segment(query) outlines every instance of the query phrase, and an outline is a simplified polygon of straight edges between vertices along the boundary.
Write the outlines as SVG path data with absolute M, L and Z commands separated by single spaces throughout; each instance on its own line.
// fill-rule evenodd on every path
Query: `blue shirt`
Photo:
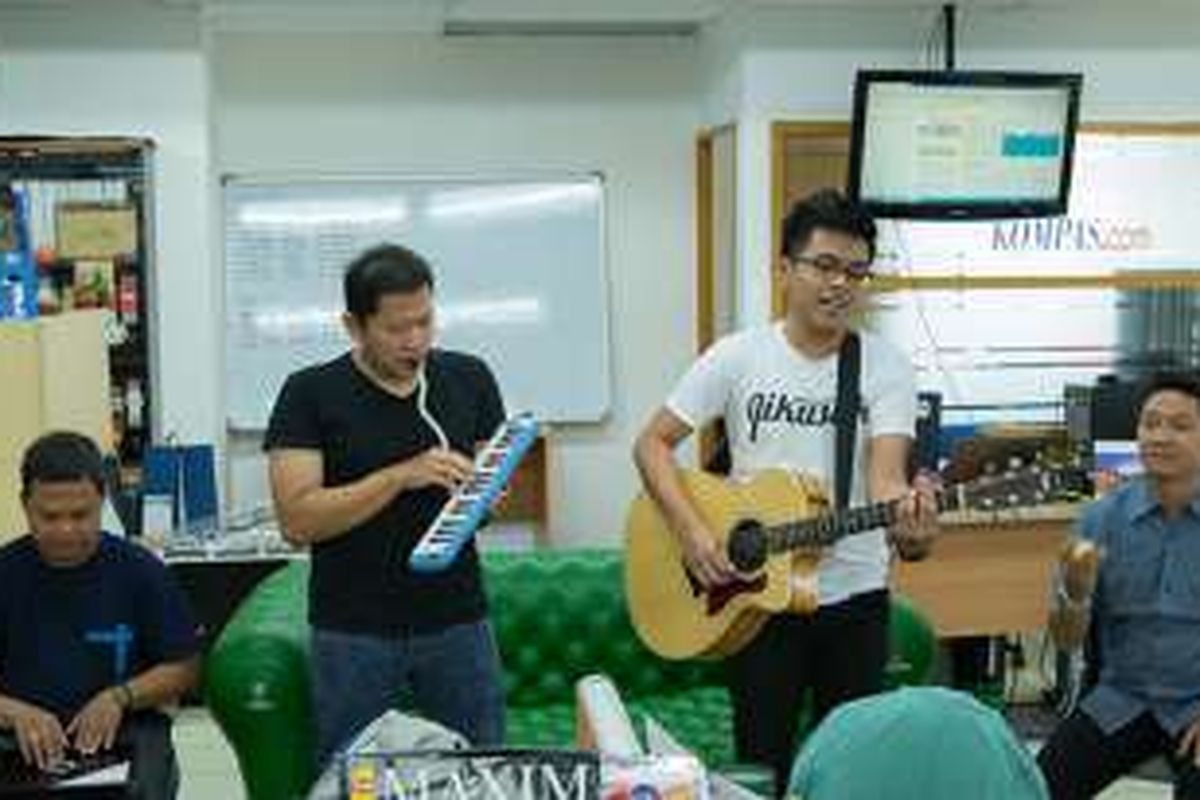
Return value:
M 1200 496 L 1192 500 L 1179 517 L 1167 520 L 1148 480 L 1141 478 L 1123 485 L 1089 507 L 1081 521 L 1081 536 L 1100 545 L 1103 554 L 1093 606 L 1093 625 L 1098 638 L 1100 671 L 1097 684 L 1081 703 L 1081 708 L 1107 733 L 1111 733 L 1143 713 L 1150 712 L 1169 735 L 1177 735 L 1200 716 Z
M 46 708 L 67 723 L 95 693 L 106 687 L 116 685 L 157 664 L 186 658 L 199 651 L 199 635 L 182 593 L 164 565 L 151 552 L 105 533 L 93 558 L 76 567 L 50 567 L 42 561 L 32 537 L 25 536 L 0 548 L 0 691 L 4 694 Z

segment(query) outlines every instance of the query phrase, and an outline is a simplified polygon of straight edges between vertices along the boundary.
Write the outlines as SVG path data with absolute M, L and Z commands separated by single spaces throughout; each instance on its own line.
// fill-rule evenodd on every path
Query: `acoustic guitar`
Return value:
M 713 535 L 743 578 L 705 590 L 684 566 L 681 546 L 654 502 L 644 491 L 632 504 L 626 522 L 626 589 L 630 613 L 637 633 L 650 649 L 666 659 L 715 658 L 731 655 L 751 640 L 771 614 L 785 612 L 803 614 L 814 612 L 818 604 L 817 567 L 822 551 L 845 536 L 891 525 L 896 517 L 898 502 L 876 503 L 833 513 L 822 486 L 809 478 L 782 470 L 767 470 L 745 483 L 732 483 L 708 473 L 684 470 L 680 473 L 687 493 L 706 520 Z M 1078 486 L 1079 470 L 1032 467 L 943 488 L 937 492 L 938 512 L 971 509 L 999 513 L 1015 507 L 1045 503 Z

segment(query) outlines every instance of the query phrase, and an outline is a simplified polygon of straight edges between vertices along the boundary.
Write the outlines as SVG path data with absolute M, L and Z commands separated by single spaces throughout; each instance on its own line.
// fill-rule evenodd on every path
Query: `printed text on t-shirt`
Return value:
M 834 403 L 828 400 L 816 401 L 800 396 L 792 396 L 778 392 L 755 392 L 749 396 L 746 402 L 746 411 L 749 424 L 749 437 L 751 442 L 757 441 L 759 426 L 765 423 L 785 423 L 798 426 L 817 427 L 833 424 L 834 414 Z

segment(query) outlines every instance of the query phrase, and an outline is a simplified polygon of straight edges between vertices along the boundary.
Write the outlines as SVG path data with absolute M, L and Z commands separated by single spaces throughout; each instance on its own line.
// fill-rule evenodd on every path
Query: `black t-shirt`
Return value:
M 466 545 L 450 568 L 430 575 L 412 572 L 406 563 L 410 552 L 450 496 L 445 489 L 432 487 L 402 492 L 378 514 L 344 534 L 313 545 L 309 619 L 313 626 L 343 631 L 384 635 L 428 631 L 482 618 L 487 612 L 474 543 Z M 350 484 L 380 469 L 415 456 L 438 444 L 436 433 L 418 411 L 416 390 L 404 399 L 386 391 L 359 370 L 348 353 L 338 359 L 294 373 L 285 382 L 272 413 L 263 448 L 319 450 L 323 457 L 325 487 Z M 497 383 L 486 364 L 477 357 L 435 349 L 426 362 L 426 407 L 444 431 L 452 448 L 472 458 L 476 444 L 490 438 L 505 417 Z

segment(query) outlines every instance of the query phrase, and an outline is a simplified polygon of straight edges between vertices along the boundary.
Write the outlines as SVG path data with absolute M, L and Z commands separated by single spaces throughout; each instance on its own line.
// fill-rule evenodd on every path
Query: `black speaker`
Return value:
M 1091 440 L 1091 407 L 1093 390 L 1091 386 L 1072 384 L 1064 385 L 1063 397 L 1064 403 L 1064 419 L 1068 441 L 1072 446 L 1082 449 L 1090 446 Z
M 1089 425 L 1091 440 L 1135 440 L 1137 435 L 1136 405 L 1140 384 L 1133 381 L 1119 380 L 1111 376 L 1106 376 L 1099 379 L 1092 391 Z

